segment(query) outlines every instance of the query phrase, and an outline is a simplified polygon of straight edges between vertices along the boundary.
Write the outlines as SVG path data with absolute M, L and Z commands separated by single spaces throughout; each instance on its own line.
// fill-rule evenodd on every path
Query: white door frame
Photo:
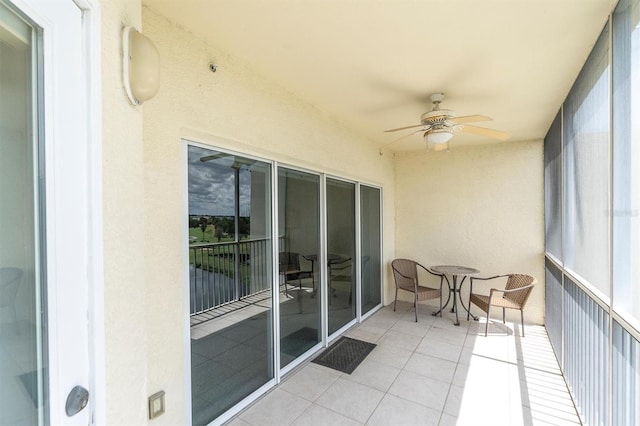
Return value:
M 42 262 L 47 268 L 47 325 L 49 385 L 49 420 L 51 424 L 105 424 L 105 359 L 103 281 L 102 195 L 100 33 L 99 0 L 7 0 L 43 29 L 44 36 L 42 53 L 43 69 L 42 111 L 45 124 L 39 129 L 44 136 L 45 186 L 43 190 L 46 201 L 46 254 Z M 67 53 L 56 41 L 64 38 L 64 22 L 57 10 L 66 1 L 81 11 L 81 40 L 73 58 L 81 57 L 79 69 L 74 69 L 73 77 L 61 71 L 58 65 Z M 65 411 L 66 396 L 74 385 L 84 386 L 90 393 L 89 405 L 75 417 L 67 417 Z M 77 206 L 82 212 L 75 218 L 81 221 L 82 230 L 78 232 L 80 238 L 76 241 L 69 233 L 69 220 L 64 213 Z M 74 191 L 65 191 L 74 179 L 84 184 L 73 185 Z M 77 268 L 82 275 L 73 272 L 73 259 L 77 259 Z M 73 276 L 75 284 L 68 289 L 68 278 Z

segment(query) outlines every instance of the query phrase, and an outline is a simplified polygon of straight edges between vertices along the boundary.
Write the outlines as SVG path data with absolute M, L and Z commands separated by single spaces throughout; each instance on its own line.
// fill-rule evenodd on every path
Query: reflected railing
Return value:
M 196 315 L 201 314 L 256 294 L 270 290 L 270 238 L 244 240 L 237 242 L 229 242 L 194 244 L 189 246 L 190 279 L 190 315 Z

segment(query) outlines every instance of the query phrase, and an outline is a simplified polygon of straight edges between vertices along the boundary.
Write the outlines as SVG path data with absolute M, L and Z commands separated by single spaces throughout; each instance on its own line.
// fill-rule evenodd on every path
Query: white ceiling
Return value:
M 379 146 L 406 133 L 383 133 L 385 129 L 418 124 L 420 114 L 431 109 L 429 94 L 437 92 L 446 93 L 442 108 L 453 109 L 459 115 L 482 114 L 492 117 L 493 121 L 476 124 L 512 133 L 511 141 L 542 139 L 617 1 L 610 0 L 143 0 L 144 4 L 217 47 L 240 58 L 266 77 L 279 83 Z M 424 150 L 424 144 L 418 134 L 388 146 L 393 150 Z M 456 134 L 450 147 L 495 142 L 475 135 Z

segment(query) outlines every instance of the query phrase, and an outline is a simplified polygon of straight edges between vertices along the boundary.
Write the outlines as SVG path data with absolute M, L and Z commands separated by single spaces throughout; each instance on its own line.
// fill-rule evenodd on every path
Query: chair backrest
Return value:
M 510 274 L 505 287 L 506 290 L 513 290 L 531 285 L 535 285 L 536 279 L 532 276 L 521 274 Z M 525 288 L 521 291 L 515 291 L 505 294 L 504 297 L 512 302 L 518 304 L 521 308 L 525 305 L 534 286 L 527 288 Z
M 409 287 L 413 288 L 415 284 L 418 277 L 417 270 L 417 262 L 407 259 L 394 259 L 392 262 L 392 266 L 396 287 L 405 288 Z
M 299 254 L 294 252 L 279 252 L 279 267 L 280 273 L 285 273 L 289 271 L 299 271 L 300 267 Z
M 14 303 L 23 273 L 22 269 L 15 267 L 2 267 L 0 270 L 0 306 L 10 306 Z

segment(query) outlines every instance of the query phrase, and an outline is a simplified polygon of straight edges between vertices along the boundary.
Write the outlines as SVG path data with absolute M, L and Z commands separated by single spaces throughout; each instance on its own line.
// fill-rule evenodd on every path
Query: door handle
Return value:
M 81 386 L 75 386 L 70 392 L 67 398 L 65 406 L 66 413 L 68 417 L 72 417 L 84 409 L 88 403 L 89 399 L 89 394 L 88 390 Z

